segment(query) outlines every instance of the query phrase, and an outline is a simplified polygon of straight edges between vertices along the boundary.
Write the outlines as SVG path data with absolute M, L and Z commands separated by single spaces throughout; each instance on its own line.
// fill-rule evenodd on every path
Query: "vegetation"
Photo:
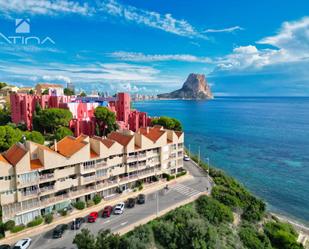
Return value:
M 29 140 L 39 144 L 44 144 L 45 140 L 44 136 L 39 132 L 38 131 L 34 131 L 30 132 L 31 131 L 28 131 L 24 132 L 24 134 L 27 140 Z
M 75 92 L 72 90 L 68 88 L 64 88 L 64 95 L 69 96 L 75 95 Z
M 55 133 L 56 130 L 61 127 L 68 127 L 69 123 L 72 118 L 72 114 L 69 110 L 65 109 L 57 108 L 52 108 L 41 110 L 38 107 L 35 113 L 34 122 L 34 127 L 35 129 L 45 133 L 48 132 Z
M 46 214 L 44 217 L 44 220 L 46 224 L 48 224 L 52 223 L 53 219 L 53 214 L 52 213 L 48 213 L 50 214 Z
M 90 207 L 95 205 L 94 201 L 92 200 L 88 200 L 87 203 L 87 207 Z
M 37 226 L 43 223 L 43 221 L 44 221 L 42 217 L 36 217 L 35 219 L 27 224 L 27 227 L 32 227 Z
M 79 210 L 81 210 L 85 208 L 86 206 L 85 202 L 81 201 L 77 201 L 74 205 L 75 208 Z
M 99 204 L 101 202 L 102 198 L 102 197 L 96 194 L 93 198 L 93 201 L 95 205 Z
M 22 131 L 18 130 L 20 129 L 15 129 L 10 126 L 6 125 L 7 126 L 0 126 L 0 151 L 4 151 L 8 149 L 14 144 L 22 140 Z
M 6 125 L 11 122 L 11 113 L 9 105 L 5 105 L 1 110 L 0 108 L 0 123 L 1 127 L 2 125 Z
M 6 86 L 7 86 L 7 83 L 3 82 L 0 82 L 0 89 L 1 89 Z
M 78 95 L 81 97 L 86 97 L 88 95 L 84 92 L 82 92 Z
M 100 106 L 96 108 L 94 114 L 96 118 L 97 123 L 97 127 L 96 131 L 97 135 L 101 136 L 105 136 L 111 132 L 117 130 L 118 128 L 118 126 L 116 122 L 116 117 L 115 113 L 111 111 L 108 108 Z
M 182 125 L 178 119 L 177 121 L 177 119 L 164 116 L 161 117 L 153 119 L 151 123 L 153 125 L 160 125 L 167 129 L 169 129 L 177 131 L 182 131 Z
M 240 228 L 239 235 L 242 242 L 247 248 L 254 249 L 271 249 L 272 247 L 270 243 L 269 239 L 264 233 L 260 232 L 253 226 L 249 224 L 245 224 Z
M 55 139 L 58 141 L 62 139 L 67 136 L 73 136 L 73 133 L 69 128 L 65 127 L 59 127 L 56 131 L 54 135 Z
M 11 220 L 10 220 L 5 223 L 4 224 L 4 230 L 7 231 L 8 231 L 15 227 L 15 221 Z
M 19 225 L 15 226 L 10 230 L 12 234 L 13 233 L 16 233 L 21 231 L 25 229 L 25 226 L 23 225 Z

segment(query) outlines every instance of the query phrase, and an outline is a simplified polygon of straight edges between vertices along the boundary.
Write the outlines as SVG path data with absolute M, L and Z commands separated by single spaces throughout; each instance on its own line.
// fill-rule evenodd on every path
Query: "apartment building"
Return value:
M 13 145 L 9 150 L 0 155 L 0 201 L 4 222 L 13 218 L 17 224 L 26 224 L 37 216 L 52 212 L 54 210 L 60 210 L 79 200 L 87 201 L 97 194 L 105 198 L 114 195 L 120 191 L 129 191 L 133 189 L 138 181 L 151 182 L 156 176 L 161 177 L 163 173 L 173 174 L 179 171 L 183 165 L 184 133 L 166 130 L 159 126 L 138 129 L 136 133 L 129 131 L 113 132 L 106 137 L 90 137 L 83 135 L 76 138 L 68 136 L 50 147 L 43 146 L 30 141 Z

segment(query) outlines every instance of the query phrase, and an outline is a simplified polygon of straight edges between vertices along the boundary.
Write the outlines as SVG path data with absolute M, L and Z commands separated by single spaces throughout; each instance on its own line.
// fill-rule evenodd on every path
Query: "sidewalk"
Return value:
M 80 217 L 85 217 L 90 213 L 94 211 L 98 211 L 102 210 L 105 206 L 109 205 L 113 206 L 120 202 L 120 201 L 124 201 L 129 198 L 136 196 L 141 193 L 148 194 L 156 191 L 163 188 L 167 183 L 164 179 L 159 181 L 148 185 L 144 185 L 144 189 L 141 191 L 124 193 L 112 199 L 106 200 L 102 200 L 99 204 L 92 207 L 86 208 L 83 210 L 75 210 L 66 216 L 62 216 L 55 218 L 51 224 L 43 224 L 36 227 L 30 228 L 27 229 L 18 233 L 9 234 L 9 235 L 1 240 L 0 241 L 1 244 L 12 244 L 19 240 L 23 238 L 32 237 L 46 232 L 53 229 L 55 227 L 60 224 L 66 224 L 72 222 L 73 219 Z M 174 184 L 192 179 L 194 177 L 188 172 L 187 174 L 176 179 L 172 180 L 168 182 L 169 185 Z M 164 210 L 160 212 L 160 216 L 162 212 L 166 211 Z M 183 205 L 182 203 L 178 205 Z

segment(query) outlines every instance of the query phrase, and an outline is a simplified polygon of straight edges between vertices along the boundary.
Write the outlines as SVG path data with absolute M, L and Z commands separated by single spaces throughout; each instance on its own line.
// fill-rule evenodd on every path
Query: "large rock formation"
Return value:
M 197 74 L 191 73 L 183 85 L 181 89 L 174 91 L 170 93 L 159 94 L 158 97 L 161 98 L 170 98 L 189 99 L 212 99 L 213 95 L 209 86 L 206 81 L 205 75 L 201 74 Z

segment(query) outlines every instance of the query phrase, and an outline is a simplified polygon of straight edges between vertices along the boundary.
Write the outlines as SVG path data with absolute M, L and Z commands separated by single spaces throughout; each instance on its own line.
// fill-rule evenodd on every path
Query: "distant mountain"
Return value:
M 201 74 L 197 74 L 191 73 L 188 77 L 186 81 L 184 83 L 181 89 L 174 91 L 170 93 L 158 94 L 158 98 L 187 99 L 213 99 L 213 95 L 209 86 L 206 81 L 205 75 Z

